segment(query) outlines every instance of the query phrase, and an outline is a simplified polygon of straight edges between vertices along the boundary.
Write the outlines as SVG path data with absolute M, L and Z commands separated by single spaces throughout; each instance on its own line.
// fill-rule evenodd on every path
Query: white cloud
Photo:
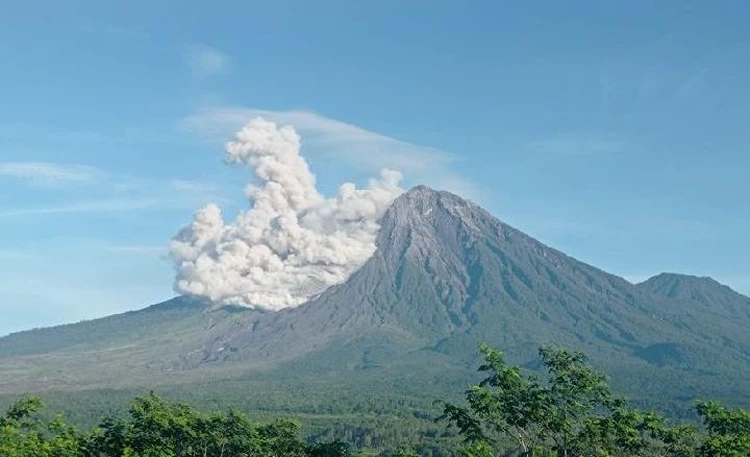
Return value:
M 330 286 L 344 282 L 352 272 L 360 268 L 376 250 L 375 242 L 379 228 L 378 219 L 402 191 L 399 185 L 401 174 L 384 168 L 379 179 L 371 179 L 368 187 L 359 189 L 352 183 L 342 183 L 335 198 L 326 199 L 316 188 L 316 180 L 301 152 L 302 139 L 290 125 L 281 126 L 261 118 L 256 118 L 235 135 L 235 140 L 225 146 L 226 163 L 246 165 L 256 181 L 244 191 L 252 204 L 231 222 L 226 222 L 219 207 L 213 203 L 196 212 L 194 220 L 180 231 L 170 244 L 170 252 L 177 270 L 176 291 L 208 298 L 218 305 L 230 304 L 276 310 L 298 305 Z
M 107 173 L 97 168 L 83 165 L 71 164 L 62 164 L 46 162 L 0 162 L 0 177 L 12 178 L 24 181 L 33 184 L 85 183 L 95 181 L 103 177 Z
M 186 53 L 187 62 L 194 76 L 199 79 L 202 79 L 223 73 L 227 71 L 231 63 L 231 59 L 228 55 L 217 49 L 206 45 L 198 44 L 189 46 Z
M 277 123 L 291 125 L 305 138 L 305 149 L 319 151 L 323 156 L 365 172 L 375 172 L 383 168 L 391 168 L 401 172 L 414 183 L 431 185 L 437 188 L 452 191 L 465 197 L 476 198 L 477 188 L 454 170 L 459 159 L 457 155 L 427 146 L 410 143 L 351 124 L 305 110 L 275 111 L 236 107 L 224 107 L 200 111 L 180 121 L 180 127 L 213 142 L 222 143 L 231 138 L 233 134 L 251 119 L 259 116 Z

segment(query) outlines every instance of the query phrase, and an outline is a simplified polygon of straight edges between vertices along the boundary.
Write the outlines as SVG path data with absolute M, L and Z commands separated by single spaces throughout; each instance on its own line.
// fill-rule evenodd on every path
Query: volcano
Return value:
M 375 254 L 344 283 L 331 287 L 299 307 L 272 312 L 236 307 L 215 308 L 197 299 L 181 297 L 137 311 L 74 324 L 21 332 L 0 338 L 0 394 L 55 390 L 114 389 L 183 384 L 220 379 L 238 379 L 260 373 L 312 382 L 317 379 L 355 380 L 366 384 L 369 380 L 408 379 L 409 385 L 453 386 L 473 377 L 478 343 L 485 342 L 500 347 L 513 362 L 534 368 L 539 345 L 552 343 L 583 351 L 634 395 L 690 397 L 704 393 L 703 386 L 730 385 L 728 392 L 709 391 L 714 397 L 750 391 L 750 300 L 711 279 L 665 273 L 638 285 L 572 258 L 503 223 L 473 203 L 455 195 L 418 186 L 398 197 L 381 219 Z

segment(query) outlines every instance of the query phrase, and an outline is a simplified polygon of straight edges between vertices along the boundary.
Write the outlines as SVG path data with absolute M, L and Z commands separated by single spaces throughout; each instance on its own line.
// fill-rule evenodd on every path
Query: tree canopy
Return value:
M 697 403 L 696 409 L 704 425 L 703 430 L 689 424 L 673 424 L 656 412 L 639 410 L 630 406 L 627 400 L 613 393 L 605 376 L 591 367 L 583 353 L 552 346 L 541 347 L 539 354 L 547 373 L 546 379 L 542 380 L 518 367 L 507 364 L 500 350 L 487 346 L 481 346 L 484 362 L 479 371 L 489 373 L 478 385 L 471 386 L 466 392 L 467 405 L 444 404 L 442 419 L 456 427 L 466 443 L 461 452 L 466 457 L 486 457 L 502 455 L 516 455 L 526 457 L 612 457 L 657 456 L 685 457 L 696 456 L 737 457 L 750 455 L 750 413 L 740 409 L 729 409 L 716 402 Z
M 232 410 L 203 414 L 184 404 L 167 401 L 153 394 L 135 398 L 125 418 L 105 417 L 99 425 L 85 432 L 69 427 L 58 417 L 51 420 L 42 420 L 38 414 L 42 406 L 41 400 L 34 397 L 23 399 L 12 405 L 0 420 L 0 456 L 8 457 L 234 457 L 346 457 L 351 455 L 348 445 L 337 441 L 325 443 L 308 444 L 298 438 L 299 424 L 295 421 L 280 419 L 267 424 L 257 424 L 240 411 Z

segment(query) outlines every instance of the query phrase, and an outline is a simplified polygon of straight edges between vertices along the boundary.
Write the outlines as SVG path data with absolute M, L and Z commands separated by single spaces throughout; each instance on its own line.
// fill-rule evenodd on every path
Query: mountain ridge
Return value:
M 331 287 L 299 307 L 273 312 L 235 308 L 215 308 L 185 296 L 141 310 L 78 324 L 11 335 L 0 340 L 0 394 L 28 390 L 71 390 L 185 383 L 286 370 L 302 366 L 318 376 L 331 373 L 365 376 L 398 376 L 396 367 L 412 367 L 412 378 L 441 371 L 447 379 L 471 375 L 479 341 L 501 347 L 514 362 L 533 363 L 538 345 L 552 342 L 588 352 L 595 363 L 626 378 L 672 376 L 709 380 L 728 375 L 728 366 L 750 366 L 749 299 L 729 289 L 703 280 L 700 295 L 673 294 L 672 276 L 656 277 L 637 285 L 566 255 L 499 220 L 475 204 L 451 193 L 418 186 L 398 197 L 382 217 L 374 255 L 344 283 Z M 698 286 L 681 277 L 679 291 Z

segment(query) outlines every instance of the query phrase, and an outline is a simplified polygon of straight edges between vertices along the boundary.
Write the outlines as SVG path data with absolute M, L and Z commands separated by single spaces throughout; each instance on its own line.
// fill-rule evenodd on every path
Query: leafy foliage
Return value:
M 31 397 L 18 401 L 9 408 L 4 416 L 0 418 L 0 456 L 7 457 L 70 457 L 77 456 L 81 441 L 81 437 L 75 429 L 68 427 L 59 417 L 49 421 L 41 421 L 37 415 L 42 406 L 42 402 L 37 398 Z
M 750 455 L 750 412 L 740 409 L 729 409 L 715 401 L 698 403 L 697 409 L 704 421 L 705 425 L 709 432 L 709 436 L 701 447 L 701 455 L 709 457 L 745 457 Z
M 750 413 L 741 409 L 728 409 L 716 402 L 701 403 L 695 408 L 705 424 L 705 434 L 692 425 L 673 425 L 658 413 L 635 409 L 624 399 L 613 394 L 605 377 L 590 366 L 584 354 L 556 347 L 542 347 L 539 352 L 549 377 L 544 381 L 524 373 L 521 368 L 508 365 L 499 350 L 483 345 L 481 349 L 485 362 L 479 370 L 490 373 L 481 383 L 470 387 L 466 392 L 467 407 L 444 402 L 444 412 L 440 419 L 446 420 L 457 428 L 466 444 L 461 451 L 464 456 L 483 457 L 507 454 L 530 457 L 573 456 L 621 457 L 640 456 L 690 457 L 695 456 L 737 457 L 750 455 Z
M 259 424 L 252 421 L 244 414 L 236 410 L 203 414 L 183 404 L 170 402 L 151 394 L 134 400 L 127 416 L 123 418 L 106 418 L 96 427 L 86 432 L 81 432 L 67 425 L 59 418 L 49 421 L 40 420 L 37 414 L 42 405 L 38 398 L 23 399 L 12 405 L 0 420 L 0 454 L 4 457 L 205 457 L 211 456 L 256 457 L 346 457 L 351 455 L 348 446 L 340 442 L 308 444 L 298 438 L 299 424 L 293 421 L 280 419 L 267 424 Z

